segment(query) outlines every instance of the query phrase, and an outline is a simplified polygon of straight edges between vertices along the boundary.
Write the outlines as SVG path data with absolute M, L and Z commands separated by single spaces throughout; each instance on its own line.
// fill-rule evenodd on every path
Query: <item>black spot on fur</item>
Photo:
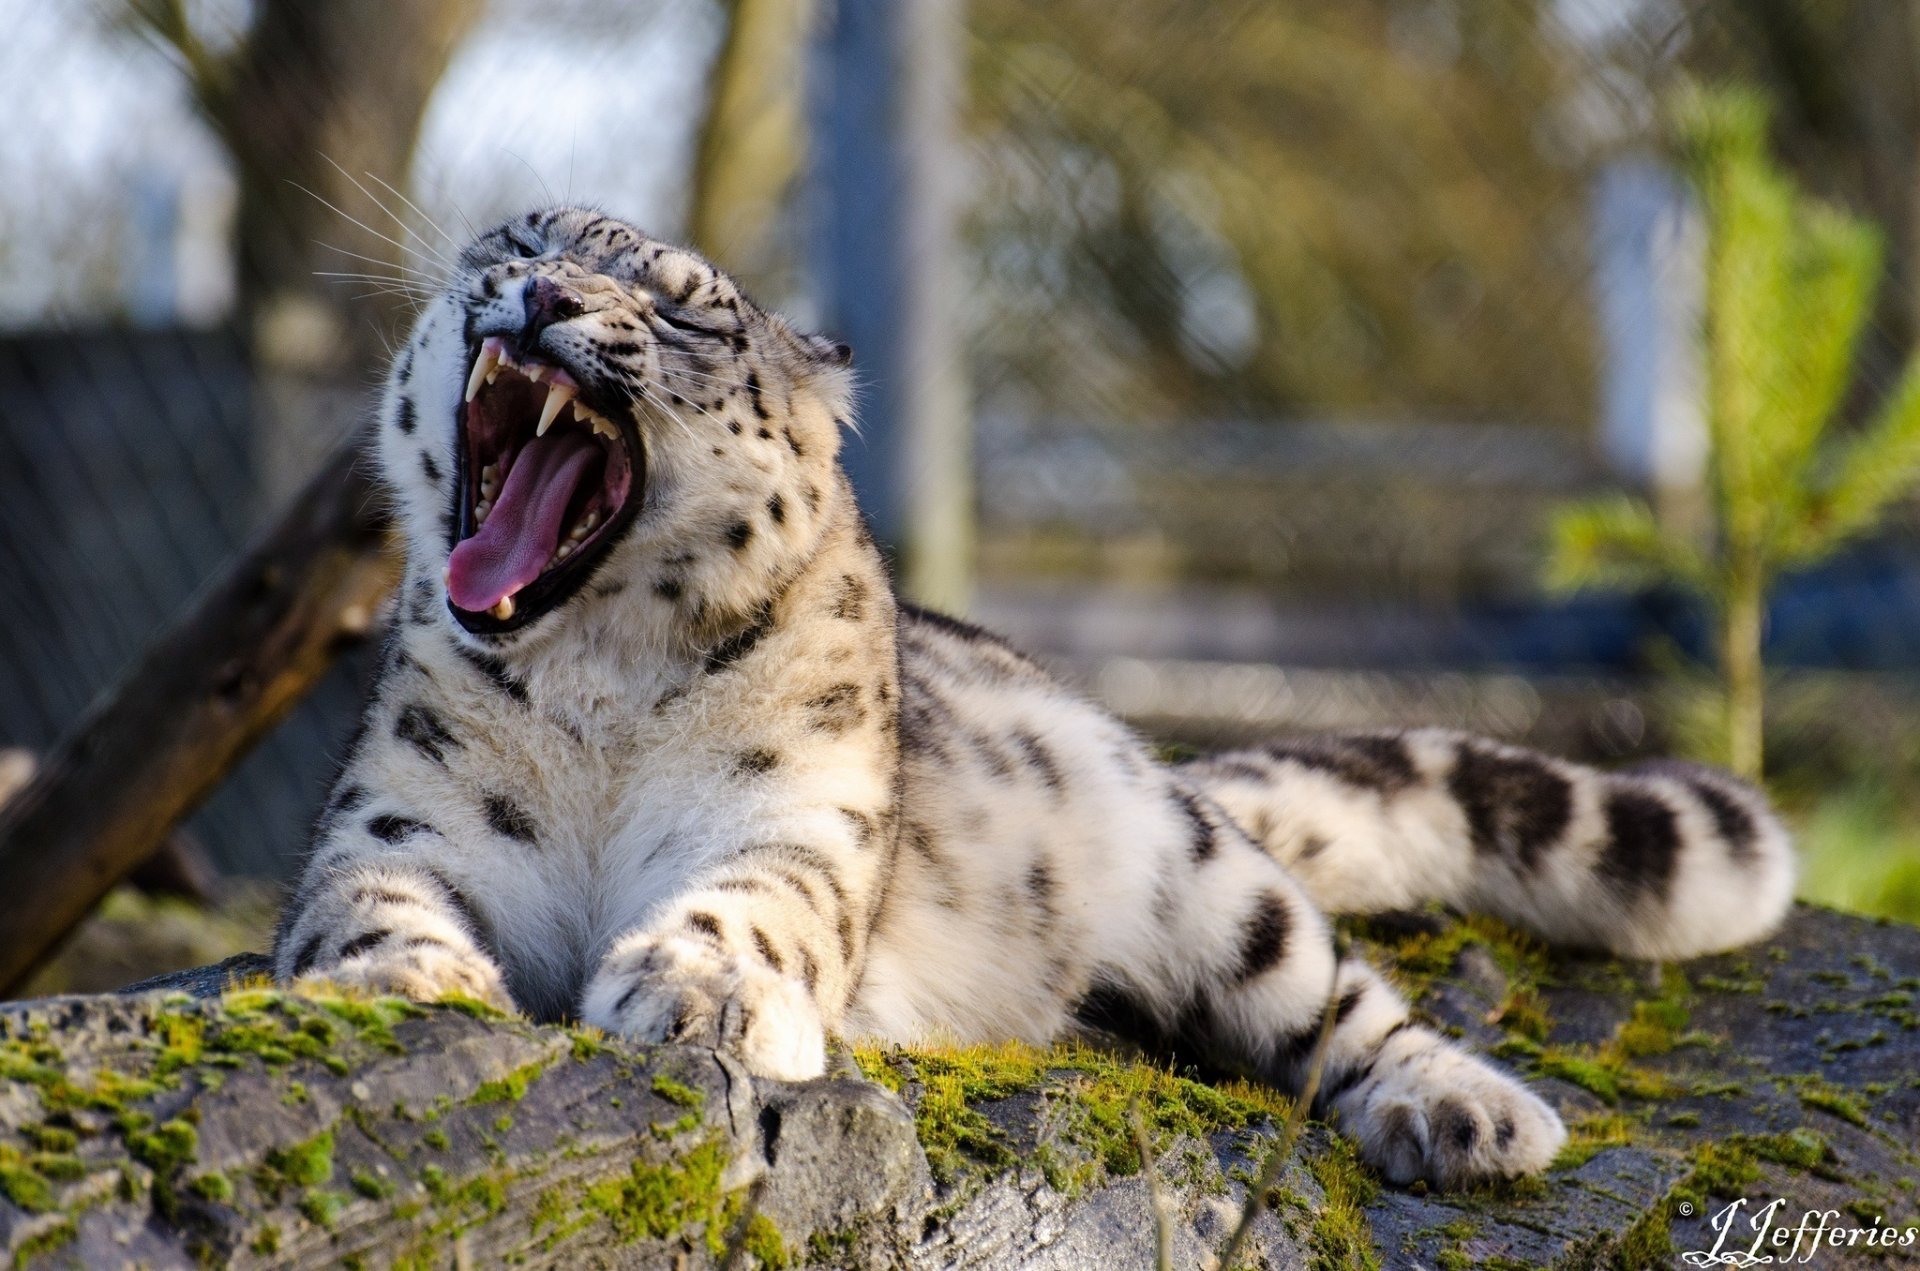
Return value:
M 1097 979 L 1070 1009 L 1073 1017 L 1079 1027 L 1139 1046 L 1151 1058 L 1164 1062 L 1174 1054 L 1177 1040 L 1141 997 L 1121 985 Z
M 396 369 L 395 379 L 396 383 L 403 386 L 409 382 L 411 376 L 415 349 L 409 345 L 405 350 Z
M 422 905 L 426 903 L 420 897 L 388 888 L 369 886 L 356 889 L 349 900 L 355 904 Z
M 1054 905 L 1057 892 L 1057 883 L 1048 864 L 1043 861 L 1030 865 L 1026 877 L 1026 888 L 1036 908 L 1040 910 L 1044 920 L 1050 923 L 1057 917 Z
M 1572 815 L 1572 788 L 1569 782 L 1533 756 L 1494 753 L 1470 742 L 1460 744 L 1447 787 L 1465 815 L 1476 852 L 1507 857 L 1528 871 L 1536 867 L 1541 854 L 1565 833 Z
M 448 903 L 456 913 L 464 929 L 477 945 L 491 953 L 499 948 L 492 926 L 469 894 L 438 869 L 422 867 L 421 872 L 439 887 Z
M 865 617 L 868 595 L 868 586 L 863 580 L 852 574 L 843 574 L 839 580 L 829 612 L 833 618 L 848 621 L 859 621 Z
M 806 453 L 792 431 L 791 427 L 783 427 L 783 437 L 788 447 L 795 456 L 803 458 Z
M 1658 760 L 1634 766 L 1631 774 L 1667 777 L 1683 784 L 1707 810 L 1719 835 L 1728 846 L 1730 854 L 1736 860 L 1751 859 L 1758 839 L 1759 827 L 1751 813 L 1720 783 L 1728 778 L 1700 766 L 1678 760 Z
M 762 400 L 762 387 L 757 372 L 749 371 L 745 382 L 753 412 L 760 419 L 765 420 L 771 417 Z
M 1191 792 L 1176 788 L 1172 793 L 1174 803 L 1190 825 L 1190 857 L 1196 863 L 1207 861 L 1215 855 L 1217 847 L 1215 826 L 1196 796 Z
M 526 704 L 529 699 L 526 685 L 513 676 L 504 662 L 491 656 L 468 649 L 463 646 L 455 646 L 463 659 L 496 689 L 518 703 Z
M 669 601 L 677 601 L 682 597 L 684 589 L 682 581 L 676 578 L 663 578 L 655 584 L 654 591 L 660 597 Z
M 1693 794 L 1707 807 L 1719 835 L 1727 844 L 1733 857 L 1739 859 L 1752 857 L 1757 837 L 1757 828 L 1753 817 L 1728 794 L 1708 781 L 1696 780 L 1688 783 Z
M 740 753 L 736 763 L 736 772 L 747 775 L 759 775 L 770 771 L 780 763 L 780 756 L 773 751 L 762 748 L 756 748 Z
M 1015 734 L 1015 742 L 1028 766 L 1036 772 L 1045 786 L 1056 791 L 1063 789 L 1064 781 L 1062 772 L 1053 754 L 1037 736 L 1032 733 L 1023 731 Z
M 777 493 L 769 497 L 766 505 L 770 518 L 776 525 L 785 523 L 785 505 L 782 496 Z
M 431 833 L 436 832 L 428 823 L 396 814 L 386 814 L 370 818 L 366 827 L 369 834 L 383 842 L 391 844 L 400 842 L 417 833 Z
M 707 673 L 715 673 L 732 666 L 749 654 L 757 644 L 773 628 L 772 603 L 767 601 L 743 628 L 719 644 L 708 654 L 704 665 Z
M 726 530 L 725 539 L 734 550 L 743 550 L 753 538 L 753 528 L 749 523 L 743 521 L 735 523 Z
M 325 936 L 316 934 L 310 938 L 302 945 L 295 958 L 291 970 L 291 975 L 296 978 L 306 973 L 316 963 Z
M 1621 787 L 1608 793 L 1604 808 L 1609 840 L 1597 865 L 1597 872 L 1612 885 L 1617 894 L 1630 901 L 1646 895 L 1664 901 L 1674 872 L 1681 844 L 1675 811 L 1653 794 Z
M 495 832 L 505 837 L 529 844 L 537 844 L 537 829 L 530 815 L 515 801 L 500 795 L 491 795 L 484 800 L 484 811 L 489 824 Z
M 343 944 L 338 952 L 337 959 L 343 962 L 358 954 L 374 948 L 392 935 L 391 930 L 385 928 L 367 932 Z
M 1346 990 L 1337 1001 L 1335 1012 L 1335 1027 L 1337 1028 L 1346 1022 L 1365 994 L 1367 981 L 1360 981 Z
M 1256 901 L 1252 912 L 1245 921 L 1241 935 L 1239 964 L 1235 972 L 1236 983 L 1245 984 L 1273 967 L 1284 957 L 1290 926 L 1288 912 L 1283 901 L 1274 893 L 1263 893 Z
M 764 962 L 777 973 L 784 973 L 785 968 L 784 964 L 766 931 L 755 925 L 751 930 L 751 935 L 757 951 Z
M 715 941 L 723 940 L 723 929 L 719 919 L 711 914 L 697 911 L 687 915 L 687 925 L 702 935 Z
M 859 685 L 849 682 L 835 685 L 823 693 L 806 701 L 804 705 L 810 714 L 812 729 L 834 736 L 840 736 L 861 724 L 866 719 L 866 709 L 861 700 L 861 691 Z
M 431 581 L 423 578 L 416 581 L 410 588 L 407 611 L 407 620 L 414 625 L 429 625 L 433 620 L 434 587 Z
M 459 742 L 441 721 L 435 712 L 421 704 L 413 703 L 403 708 L 395 719 L 394 736 L 411 745 L 424 756 L 434 762 L 444 764 L 446 750 L 459 747 Z
M 1307 835 L 1296 855 L 1295 859 L 1302 861 L 1311 860 L 1323 853 L 1330 845 L 1329 841 L 1323 837 L 1316 835 Z
M 430 485 L 438 485 L 443 475 L 438 464 L 429 452 L 422 451 L 420 456 L 423 476 Z
M 801 970 L 801 980 L 810 993 L 817 988 L 819 976 L 817 961 L 810 950 L 804 948 L 800 950 Z
M 843 914 L 837 925 L 837 933 L 843 963 L 851 964 L 856 950 L 856 933 L 850 916 Z
M 841 806 L 838 810 L 855 832 L 857 844 L 863 848 L 870 847 L 877 832 L 875 819 L 864 812 Z
M 1388 796 L 1398 793 L 1416 782 L 1418 774 L 1402 738 L 1386 735 L 1349 736 L 1299 739 L 1272 744 L 1265 749 L 1271 757 L 1330 774 L 1347 784 Z
M 398 401 L 395 424 L 401 433 L 411 435 L 415 430 L 417 423 L 415 409 L 410 396 L 402 395 Z M 438 481 L 436 477 L 431 479 Z

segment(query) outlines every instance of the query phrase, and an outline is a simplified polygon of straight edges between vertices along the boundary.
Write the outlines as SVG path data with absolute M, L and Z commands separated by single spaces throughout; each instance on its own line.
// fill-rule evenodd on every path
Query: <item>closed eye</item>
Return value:
M 671 313 L 665 310 L 659 310 L 655 313 L 663 323 L 676 330 L 702 335 L 716 339 L 724 339 L 729 333 L 720 329 L 694 321 L 679 313 Z

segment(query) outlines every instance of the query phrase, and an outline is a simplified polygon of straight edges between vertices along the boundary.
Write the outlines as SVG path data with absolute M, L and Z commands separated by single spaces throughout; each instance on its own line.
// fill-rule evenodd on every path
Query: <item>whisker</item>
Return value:
M 435 256 L 424 253 L 367 225 L 316 193 L 296 182 L 287 182 L 350 223 L 406 253 L 420 258 L 438 266 L 445 267 L 447 263 Z
M 409 197 L 369 170 L 365 175 L 389 191 L 400 200 L 452 247 L 459 249 L 462 245 L 449 234 Z
M 440 280 L 428 273 L 408 265 L 403 261 L 397 262 L 369 256 L 317 239 L 309 240 L 323 248 L 361 261 L 391 269 L 398 269 L 402 274 L 419 280 L 424 284 L 436 289 L 441 285 Z
M 377 196 L 330 156 L 322 154 L 325 159 L 401 228 L 402 233 L 419 242 L 426 252 L 444 268 L 451 269 L 451 263 L 430 243 L 412 228 Z

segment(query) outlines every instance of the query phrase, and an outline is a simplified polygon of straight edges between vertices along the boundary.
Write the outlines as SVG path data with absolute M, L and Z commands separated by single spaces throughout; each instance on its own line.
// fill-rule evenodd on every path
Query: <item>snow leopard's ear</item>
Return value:
M 835 368 L 844 368 L 852 365 L 853 351 L 849 345 L 824 335 L 811 334 L 800 336 L 801 343 L 814 358 L 823 365 Z

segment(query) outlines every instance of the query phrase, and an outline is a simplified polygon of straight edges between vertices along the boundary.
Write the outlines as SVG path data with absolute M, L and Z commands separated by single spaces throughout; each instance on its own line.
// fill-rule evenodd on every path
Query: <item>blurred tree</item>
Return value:
M 368 367 L 380 365 L 409 304 L 404 286 L 317 287 L 318 271 L 347 271 L 400 279 L 437 274 L 441 247 L 416 240 L 380 204 L 399 208 L 402 200 L 379 182 L 404 186 L 424 110 L 454 48 L 478 14 L 478 0 L 326 0 L 259 0 L 244 31 L 212 33 L 195 26 L 198 10 L 184 0 L 124 0 L 135 23 L 174 55 L 202 112 L 228 149 L 239 172 L 238 250 L 241 311 L 269 401 L 259 453 L 269 501 L 286 495 L 337 438 L 343 408 L 315 398 L 312 388 L 335 383 L 359 391 Z
M 1842 404 L 1879 275 L 1883 248 L 1872 225 L 1802 195 L 1768 155 L 1765 100 L 1755 92 L 1719 88 L 1679 93 L 1675 114 L 1677 140 L 1705 212 L 1708 241 L 1705 337 L 1713 533 L 1704 545 L 1660 523 L 1646 504 L 1622 498 L 1576 505 L 1558 517 L 1550 575 L 1557 585 L 1622 587 L 1676 584 L 1707 597 L 1717 616 L 1725 707 L 1725 759 L 1740 774 L 1757 779 L 1762 769 L 1764 670 L 1761 656 L 1766 594 L 1779 572 L 1813 563 L 1876 523 L 1888 505 L 1920 478 L 1920 359 L 1910 359 L 1898 385 L 1866 426 L 1844 440 L 1826 444 Z
M 707 104 L 697 139 L 688 215 L 688 232 L 693 244 L 757 288 L 779 279 L 796 264 L 790 244 L 778 243 L 775 233 L 806 157 L 803 100 L 811 0 L 721 0 L 726 22 L 724 38 L 709 78 Z
M 361 271 L 394 275 L 432 265 L 425 246 L 408 239 L 380 204 L 400 208 L 401 200 L 376 182 L 404 186 L 422 115 L 454 48 L 478 14 L 478 0 L 412 0 L 399 6 L 380 0 L 260 0 L 248 27 L 231 40 L 215 41 L 195 26 L 188 0 L 125 0 L 138 24 L 175 56 L 196 101 L 240 169 L 238 245 L 243 312 L 254 322 L 274 322 L 284 306 L 323 306 L 329 311 L 315 320 L 331 328 L 333 347 L 306 347 L 307 369 L 340 370 L 378 363 L 394 318 L 406 307 L 401 297 L 374 297 L 379 322 L 369 323 L 347 288 L 316 288 L 315 271 Z
M 975 0 L 972 110 L 980 145 L 974 228 L 993 307 L 982 322 L 985 354 L 1044 408 L 1123 418 L 1309 409 L 1381 415 L 1446 413 L 1586 427 L 1591 415 L 1585 148 L 1566 111 L 1585 67 L 1555 28 L 1547 0 L 1484 5 L 1431 0 L 1359 0 L 1339 5 L 1224 4 L 1198 9 L 1182 0 Z
M 1920 326 L 1920 106 L 1920 0 L 1693 0 L 1681 9 L 1681 28 L 1659 44 L 1682 50 L 1677 58 L 1661 58 L 1665 72 L 1648 78 L 1657 91 L 1674 72 L 1756 83 L 1775 104 L 1776 142 L 1782 158 L 1816 194 L 1844 203 L 1886 228 L 1886 274 L 1891 284 L 1880 291 L 1873 321 L 1861 349 L 1861 377 L 1870 386 L 1884 387 L 1899 373 Z

